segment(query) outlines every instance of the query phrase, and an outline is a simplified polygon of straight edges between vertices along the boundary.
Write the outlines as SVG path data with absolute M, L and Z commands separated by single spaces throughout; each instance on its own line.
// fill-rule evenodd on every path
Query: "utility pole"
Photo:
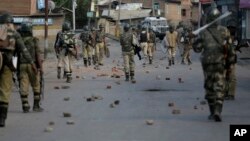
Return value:
M 73 21 L 73 29 L 75 32 L 76 27 L 75 29 L 75 9 L 77 5 L 76 4 L 76 0 L 72 0 L 72 7 Z
M 120 22 L 120 18 L 121 6 L 121 0 L 119 0 L 119 5 L 118 18 L 116 22 L 116 37 L 120 36 L 119 35 L 120 29 L 120 24 L 119 26 Z
M 201 6 L 201 2 L 199 0 L 199 6 L 198 19 L 198 28 L 202 27 L 201 26 L 201 13 L 202 11 Z
M 44 59 L 48 58 L 47 57 L 48 43 L 48 0 L 45 0 L 45 21 L 44 26 L 45 32 L 44 39 L 45 43 L 44 50 Z
M 152 0 L 152 13 L 154 17 L 155 15 L 155 9 L 154 4 L 154 0 Z

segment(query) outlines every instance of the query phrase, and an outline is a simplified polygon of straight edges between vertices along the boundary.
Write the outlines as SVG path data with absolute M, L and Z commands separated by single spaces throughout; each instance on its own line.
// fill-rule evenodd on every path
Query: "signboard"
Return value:
M 44 25 L 45 23 L 45 19 L 43 18 L 36 18 L 32 19 L 32 24 L 35 25 Z M 53 21 L 50 17 L 48 20 L 48 24 L 50 25 L 53 24 Z
M 250 0 L 240 0 L 239 7 L 242 8 L 250 8 Z
M 94 17 L 94 12 L 87 12 L 87 17 L 92 18 Z

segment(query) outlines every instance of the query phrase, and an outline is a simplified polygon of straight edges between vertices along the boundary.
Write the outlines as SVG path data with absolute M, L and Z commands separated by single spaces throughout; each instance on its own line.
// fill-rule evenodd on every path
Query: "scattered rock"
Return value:
M 60 87 L 59 86 L 55 86 L 54 89 L 60 89 Z
M 63 117 L 71 117 L 71 113 L 65 112 L 63 113 Z
M 86 79 L 86 77 L 84 76 L 80 77 L 83 79 Z
M 154 120 L 146 120 L 146 124 L 149 125 L 153 125 L 154 124 Z
M 120 75 L 116 75 L 115 78 L 120 78 Z
M 96 77 L 92 77 L 92 79 L 96 79 Z
M 166 67 L 166 69 L 169 69 L 169 67 Z
M 116 85 L 120 85 L 122 84 L 118 81 L 114 83 L 118 84 Z
M 178 109 L 174 109 L 172 112 L 172 114 L 176 114 L 174 115 L 179 114 L 180 114 L 180 110 Z
M 91 98 L 87 98 L 86 101 L 89 102 L 93 101 L 95 100 Z
M 81 66 L 77 65 L 77 69 L 80 69 L 80 67 Z
M 199 100 L 201 98 L 197 97 L 196 100 Z
M 204 100 L 199 103 L 202 105 L 206 105 L 208 103 Z
M 171 103 L 168 103 L 169 108 L 170 107 L 174 107 L 174 103 L 173 102 L 169 102 Z
M 109 85 L 105 88 L 110 89 L 113 87 L 110 85 Z
M 64 97 L 64 101 L 69 101 L 70 99 L 70 97 Z
M 198 106 L 196 105 L 195 104 L 194 109 L 198 109 Z
M 69 86 L 61 86 L 62 89 L 69 89 L 71 87 Z
M 130 81 L 134 84 L 136 83 L 136 80 L 134 80 Z
M 65 122 L 69 125 L 71 125 L 75 124 L 74 120 L 67 120 L 67 122 Z
M 101 74 L 97 74 L 97 77 L 104 77 L 109 75 L 107 74 L 103 73 Z
M 92 95 L 91 99 L 94 100 L 92 99 L 97 100 L 102 100 L 104 98 L 101 96 Z
M 120 101 L 119 100 L 115 100 L 114 103 L 115 105 L 119 105 Z
M 161 78 L 160 74 L 159 76 L 158 74 L 156 77 L 156 80 L 160 80 Z
M 79 79 L 81 77 L 77 75 L 76 78 Z
M 114 103 L 111 103 L 110 106 L 110 108 L 114 108 L 115 107 Z
M 149 73 L 151 71 L 147 70 L 146 73 Z
M 170 80 L 170 78 L 168 77 L 166 77 L 165 80 Z
M 46 127 L 44 130 L 44 132 L 52 132 L 53 130 L 53 128 L 51 127 Z
M 55 125 L 55 122 L 54 121 L 50 121 L 49 124 L 51 126 Z
M 184 83 L 185 82 L 181 79 L 183 78 L 178 78 L 178 82 L 180 83 Z

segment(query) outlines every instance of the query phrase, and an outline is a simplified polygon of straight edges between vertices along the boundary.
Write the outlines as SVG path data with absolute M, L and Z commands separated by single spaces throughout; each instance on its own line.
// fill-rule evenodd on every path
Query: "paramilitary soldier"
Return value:
M 175 31 L 175 29 L 174 25 L 170 25 L 169 29 L 170 30 L 166 32 L 166 39 L 169 44 L 168 48 L 167 52 L 168 50 L 168 54 L 169 66 L 176 64 L 175 63 L 176 50 L 177 46 L 178 38 L 178 33 L 179 32 Z
M 97 63 L 96 64 L 95 69 L 100 69 L 99 66 L 100 65 L 102 66 L 103 65 L 104 51 L 104 47 L 106 46 L 105 35 L 104 27 L 101 23 L 99 26 L 99 30 L 96 33 L 96 40 L 95 38 L 96 44 L 95 49 L 96 59 Z
M 86 67 L 91 65 L 92 51 L 93 48 L 91 42 L 91 34 L 89 30 L 89 27 L 88 26 L 84 26 L 83 31 L 80 35 L 80 38 L 82 42 L 82 48 L 83 58 L 84 66 Z
M 76 39 L 74 38 L 74 34 L 70 31 L 71 29 L 70 25 L 71 26 L 69 22 L 64 22 L 62 26 L 62 32 L 59 36 L 56 45 L 57 50 L 59 50 L 59 57 L 60 59 L 58 61 L 58 74 L 60 74 L 61 70 L 60 72 L 61 66 L 62 68 L 64 64 L 64 68 L 66 75 L 67 80 L 66 81 L 67 83 L 71 83 L 72 79 L 72 66 L 73 56 L 77 57 L 76 56 L 77 54 L 76 43 Z
M 36 66 L 33 61 L 27 49 L 24 44 L 22 39 L 20 35 L 14 28 L 13 21 L 13 16 L 8 13 L 3 13 L 0 17 L 0 28 L 1 32 L 4 31 L 4 34 L 1 34 L 0 45 L 0 52 L 2 53 L 3 57 L 3 65 L 0 71 L 0 127 L 4 127 L 5 125 L 5 121 L 7 117 L 7 113 L 9 104 L 9 101 L 13 84 L 12 77 L 13 79 L 13 71 L 15 71 L 15 69 L 12 63 L 12 57 L 14 56 L 14 52 L 22 52 L 23 55 L 26 59 L 29 64 L 31 64 L 31 67 L 34 72 L 36 72 Z
M 148 44 L 148 50 L 149 60 L 149 64 L 152 64 L 153 56 L 154 50 L 155 52 L 156 44 L 156 37 L 154 32 L 152 28 L 149 28 L 149 32 L 148 37 L 149 35 Z
M 217 23 L 215 23 L 209 27 L 200 34 L 200 38 L 196 40 L 193 47 L 195 52 L 202 52 L 201 59 L 202 66 L 204 74 L 204 78 L 205 98 L 208 102 L 209 107 L 210 111 L 209 119 L 218 122 L 222 121 L 221 114 L 223 105 L 225 85 L 225 72 L 226 60 L 225 56 L 227 56 L 228 63 L 231 64 L 231 58 L 230 54 L 225 54 L 229 51 L 225 44 L 229 37 L 229 33 L 226 27 L 221 26 Z M 209 23 L 213 21 L 220 16 L 220 12 L 216 7 L 216 5 L 212 5 L 208 11 L 207 18 L 206 22 Z
M 192 42 L 193 38 L 191 37 L 192 35 L 192 29 L 191 27 L 187 27 L 184 31 L 184 40 L 183 45 L 184 43 L 184 49 L 182 58 L 182 62 L 180 63 L 185 64 L 186 64 L 185 61 L 189 62 L 188 63 L 188 65 L 191 65 L 192 64 L 190 56 L 190 51 L 192 48 Z
M 150 50 L 149 52 L 148 45 L 148 40 L 149 36 L 147 30 L 145 26 L 144 27 L 143 25 L 142 30 L 139 35 L 139 38 L 140 46 L 143 51 L 144 56 L 143 58 L 144 62 L 143 60 L 143 65 L 146 65 L 147 60 L 148 56 L 148 52 L 152 53 L 151 52 Z
M 38 112 L 42 112 L 43 110 L 44 109 L 40 107 L 41 94 L 40 87 L 40 73 L 43 73 L 42 60 L 40 56 L 41 52 L 38 45 L 38 38 L 34 37 L 33 38 L 32 29 L 32 25 L 29 23 L 23 23 L 18 31 L 20 32 L 20 33 L 23 39 L 24 43 L 30 54 L 33 60 L 36 64 L 38 72 L 34 72 L 32 69 L 32 64 L 31 64 L 23 57 L 23 53 L 21 53 L 17 56 L 19 56 L 18 71 L 19 75 L 17 76 L 19 77 L 20 93 L 22 104 L 22 108 L 24 113 L 25 113 L 29 112 L 30 106 L 28 100 L 29 90 L 30 84 L 31 86 L 34 94 L 33 111 Z
M 131 81 L 133 81 L 135 80 L 134 76 L 135 74 L 134 67 L 135 69 L 134 54 L 134 48 L 132 44 L 133 44 L 133 34 L 129 31 L 130 27 L 129 24 L 125 24 L 124 27 L 124 33 L 120 35 L 120 43 L 122 48 L 122 52 L 124 63 L 125 79 L 125 81 L 129 81 L 129 76 L 131 77 Z

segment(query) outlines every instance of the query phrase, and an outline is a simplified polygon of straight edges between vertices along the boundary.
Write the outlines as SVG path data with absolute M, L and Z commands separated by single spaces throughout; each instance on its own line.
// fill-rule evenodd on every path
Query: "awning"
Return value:
M 242 8 L 250 8 L 250 0 L 240 0 L 240 2 L 239 7 Z
M 207 4 L 212 3 L 212 0 L 200 0 L 201 4 Z

